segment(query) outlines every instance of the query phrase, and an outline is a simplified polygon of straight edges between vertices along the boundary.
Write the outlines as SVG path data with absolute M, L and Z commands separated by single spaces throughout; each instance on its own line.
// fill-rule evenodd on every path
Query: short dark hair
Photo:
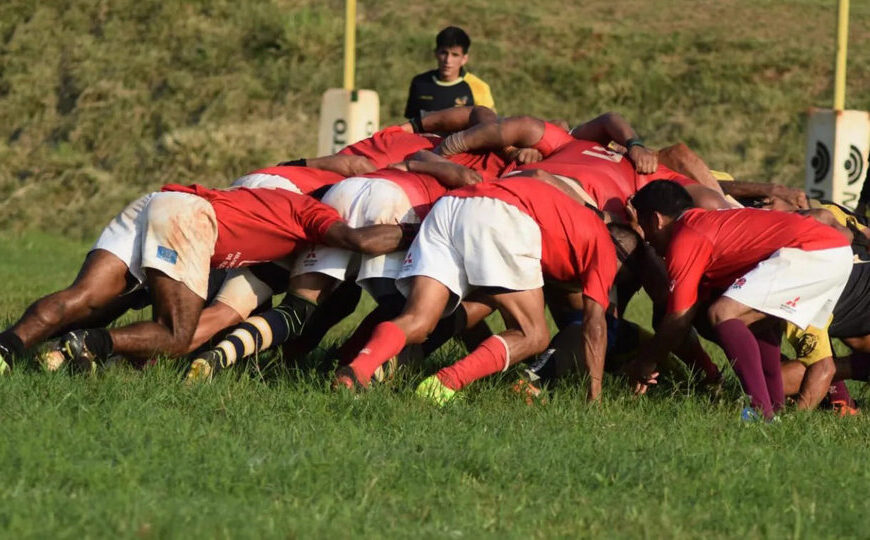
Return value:
M 631 200 L 631 204 L 637 211 L 639 219 L 643 219 L 652 215 L 653 212 L 658 212 L 663 215 L 674 219 L 680 216 L 685 210 L 694 207 L 693 199 L 684 187 L 675 182 L 666 180 L 656 180 L 645 186 L 636 193 Z
M 470 38 L 464 30 L 455 26 L 449 26 L 440 31 L 436 37 L 436 50 L 444 48 L 448 48 L 456 46 L 460 46 L 462 49 L 464 54 L 467 54 L 471 44 Z

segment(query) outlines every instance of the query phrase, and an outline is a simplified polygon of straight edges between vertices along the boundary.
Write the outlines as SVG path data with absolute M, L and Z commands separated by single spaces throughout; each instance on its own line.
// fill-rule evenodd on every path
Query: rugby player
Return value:
M 405 118 L 421 117 L 431 112 L 463 105 L 481 105 L 494 109 L 494 102 L 488 85 L 477 77 L 465 71 L 471 40 L 465 31 L 459 27 L 449 26 L 440 31 L 436 37 L 435 55 L 438 65 L 437 69 L 419 74 L 412 79 L 405 109 Z
M 332 186 L 322 199 L 323 203 L 335 208 L 348 223 L 358 227 L 384 223 L 419 224 L 436 200 L 449 190 L 477 183 L 482 179 L 478 173 L 431 153 L 417 152 L 415 160 L 406 160 L 389 168 L 358 177 L 348 178 Z M 356 282 L 365 289 L 380 303 L 400 295 L 393 284 L 402 266 L 404 251 L 382 255 L 357 257 L 352 251 L 335 247 L 315 245 L 298 257 L 292 268 L 288 295 L 306 299 L 314 303 L 323 301 L 337 284 L 355 275 Z M 198 355 L 193 361 L 188 376 L 189 380 L 207 379 L 217 371 L 234 364 L 239 359 L 259 352 L 299 334 L 283 332 L 284 320 L 272 310 L 249 319 L 213 348 Z M 297 322 L 301 329 L 308 320 L 301 317 Z
M 424 222 L 405 259 L 397 285 L 408 298 L 401 316 L 376 326 L 369 341 L 349 365 L 336 370 L 337 387 L 368 387 L 375 370 L 409 343 L 421 343 L 436 325 L 442 314 L 452 312 L 471 291 L 479 288 L 486 292 L 506 322 L 507 330 L 488 339 L 467 357 L 423 381 L 417 392 L 441 404 L 448 402 L 457 391 L 474 380 L 502 370 L 544 349 L 549 341 L 542 288 L 544 277 L 577 285 L 568 297 L 587 314 L 581 353 L 590 373 L 589 399 L 599 398 L 606 337 L 604 312 L 617 267 L 615 248 L 605 225 L 568 184 L 550 175 L 545 178 L 514 177 L 455 190 L 440 199 Z
M 570 133 L 542 120 L 529 116 L 505 118 L 497 122 L 485 122 L 448 136 L 436 150 L 446 155 L 459 151 L 477 150 L 512 145 L 523 147 L 535 145 L 550 150 L 539 162 L 517 166 L 519 170 L 538 168 L 579 183 L 598 208 L 624 220 L 628 218 L 625 209 L 626 200 L 640 188 L 655 179 L 667 179 L 677 181 L 688 189 L 699 206 L 710 208 L 726 208 L 736 206 L 726 200 L 718 183 L 702 161 L 684 145 L 675 145 L 658 153 L 647 149 L 628 122 L 616 113 L 607 113 L 573 129 Z M 684 169 L 685 175 L 672 170 L 660 162 L 660 158 Z
M 161 191 L 148 194 L 131 203 L 107 226 L 86 258 L 78 276 L 70 287 L 42 298 L 30 306 L 19 321 L 0 335 L 0 356 L 5 370 L 11 357 L 22 355 L 26 349 L 104 307 L 130 288 L 146 285 L 150 291 L 154 307 L 154 320 L 111 329 L 99 328 L 69 332 L 62 337 L 59 347 L 75 364 L 92 368 L 95 361 L 115 353 L 146 359 L 158 354 L 179 355 L 187 350 L 205 300 L 210 268 L 232 268 L 284 257 L 302 242 L 324 243 L 374 254 L 392 252 L 399 246 L 403 236 L 402 228 L 396 225 L 380 225 L 359 229 L 350 228 L 332 208 L 306 196 L 280 189 L 247 189 L 214 190 L 198 186 L 166 185 Z
M 414 119 L 399 126 L 388 127 L 361 141 L 352 144 L 333 155 L 285 162 L 276 167 L 261 169 L 243 176 L 231 184 L 237 187 L 271 187 L 309 194 L 320 198 L 329 186 L 346 177 L 365 175 L 403 160 L 415 152 L 434 148 L 441 138 L 426 133 L 449 133 L 483 121 L 491 121 L 496 118 L 494 112 L 486 107 L 460 107 L 427 115 L 425 119 Z M 287 289 L 291 261 L 284 259 L 269 263 L 231 270 L 214 300 L 204 309 L 189 348 L 192 352 L 222 330 L 240 323 L 260 307 L 270 307 L 271 296 Z M 332 293 L 307 327 L 308 349 L 312 342 L 316 344 L 330 327 L 354 311 L 360 296 L 360 289 L 347 282 Z M 460 156 L 456 158 L 491 175 L 498 174 L 507 163 L 495 155 L 479 154 Z
M 666 181 L 655 181 L 639 190 L 632 200 L 639 224 L 647 240 L 666 261 L 672 289 L 668 301 L 668 313 L 660 325 L 650 347 L 650 354 L 631 363 L 626 370 L 638 383 L 638 391 L 644 391 L 657 365 L 682 340 L 701 308 L 699 300 L 724 289 L 707 308 L 707 318 L 750 400 L 752 408 L 769 420 L 782 405 L 784 400 L 780 363 L 781 319 L 801 327 L 825 325 L 847 281 L 852 267 L 852 252 L 847 238 L 837 231 L 810 218 L 790 213 L 753 209 L 707 211 L 693 207 L 692 197 L 677 183 Z M 746 409 L 746 415 L 752 417 L 752 409 Z

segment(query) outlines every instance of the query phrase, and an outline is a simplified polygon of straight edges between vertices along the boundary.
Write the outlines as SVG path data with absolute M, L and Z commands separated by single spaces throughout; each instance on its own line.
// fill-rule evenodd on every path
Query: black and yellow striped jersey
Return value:
M 458 106 L 482 105 L 494 109 L 494 103 L 489 86 L 473 74 L 466 72 L 463 68 L 460 72 L 460 77 L 450 82 L 445 82 L 438 79 L 438 70 L 433 70 L 417 75 L 412 79 L 405 111 L 405 117 L 410 119 L 421 113 L 436 111 Z

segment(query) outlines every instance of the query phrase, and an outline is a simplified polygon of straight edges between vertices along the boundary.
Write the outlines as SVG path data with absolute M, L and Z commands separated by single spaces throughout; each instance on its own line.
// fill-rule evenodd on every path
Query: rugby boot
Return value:
M 339 390 L 346 389 L 352 392 L 356 392 L 369 389 L 370 385 L 370 380 L 368 385 L 363 383 L 358 379 L 356 374 L 350 366 L 340 366 L 335 372 L 335 378 L 332 384 L 333 390 Z
M 192 384 L 210 381 L 217 373 L 226 367 L 226 359 L 225 355 L 221 349 L 211 349 L 197 355 L 191 363 L 185 376 L 185 383 Z
M 415 392 L 416 395 L 440 407 L 444 406 L 457 398 L 458 392 L 444 385 L 436 375 L 432 375 L 423 380 L 418 386 Z
M 56 350 L 60 352 L 63 357 L 63 361 L 58 363 L 58 367 L 63 364 L 68 364 L 72 370 L 91 374 L 95 372 L 98 366 L 98 356 L 90 350 L 86 343 L 88 334 L 88 330 L 75 330 L 62 335 L 59 341 Z M 61 359 L 55 358 L 56 363 Z

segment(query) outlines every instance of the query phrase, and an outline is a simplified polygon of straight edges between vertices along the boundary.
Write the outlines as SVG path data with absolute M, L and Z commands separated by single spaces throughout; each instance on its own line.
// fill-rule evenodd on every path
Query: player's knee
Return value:
M 408 317 L 406 316 L 396 320 L 397 324 L 402 327 L 406 334 L 407 343 L 423 343 L 434 330 L 438 322 L 437 318 L 423 317 L 417 316 Z
M 711 325 L 715 327 L 717 325 L 733 317 L 733 315 L 727 303 L 720 299 L 712 303 L 707 310 L 707 315 Z
M 538 354 L 546 350 L 550 341 L 550 336 L 546 325 L 534 325 L 534 326 L 525 331 L 524 334 L 528 341 L 530 352 L 529 350 L 529 355 Z

